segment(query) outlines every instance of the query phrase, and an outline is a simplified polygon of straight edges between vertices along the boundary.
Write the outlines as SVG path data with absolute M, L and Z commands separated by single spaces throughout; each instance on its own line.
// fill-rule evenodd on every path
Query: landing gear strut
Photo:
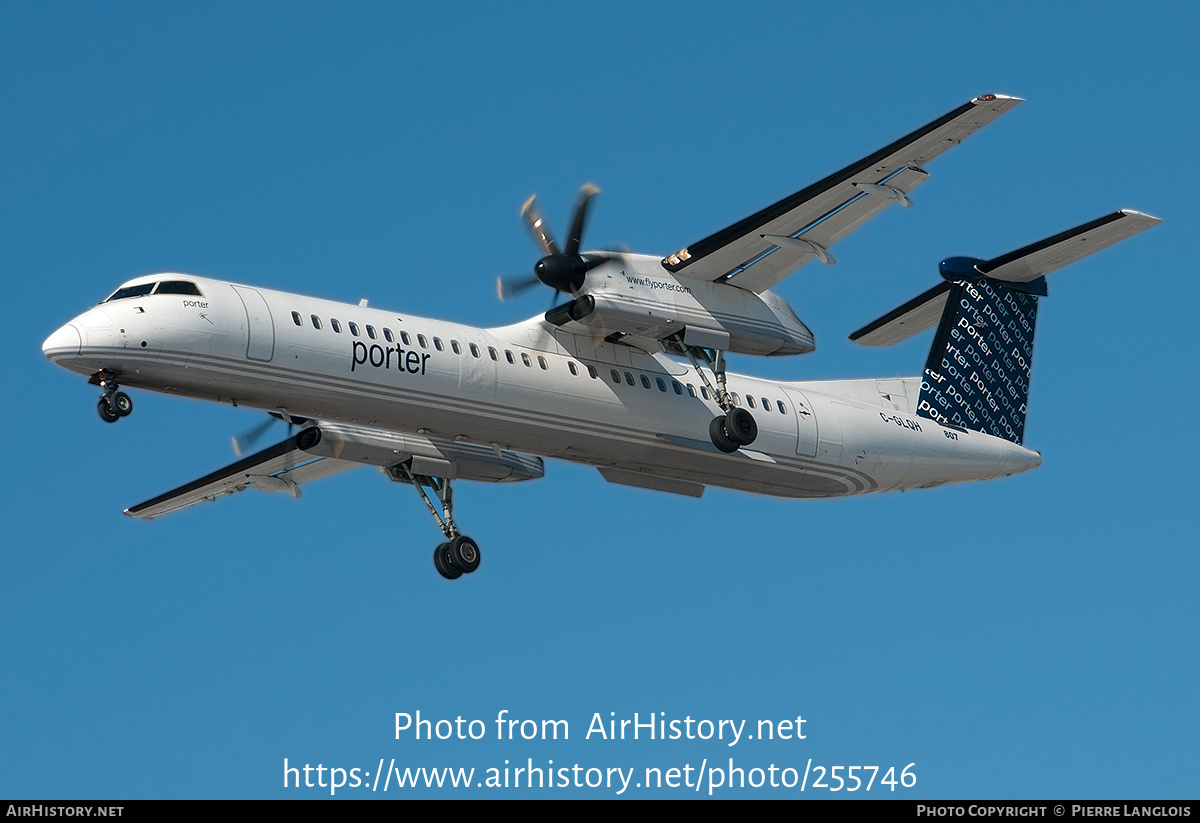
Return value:
M 418 492 L 441 529 L 447 540 L 436 547 L 433 556 L 435 568 L 445 578 L 453 580 L 465 573 L 472 573 L 479 567 L 481 555 L 478 545 L 470 538 L 459 532 L 452 517 L 452 492 L 450 479 L 413 474 L 409 465 L 402 463 L 387 469 L 389 476 L 394 480 L 410 483 Z M 435 498 L 440 503 L 441 513 L 434 504 Z
M 130 397 L 119 389 L 116 379 L 117 375 L 106 370 L 94 374 L 90 382 L 103 388 L 103 393 L 98 403 L 97 408 L 99 415 L 105 422 L 114 423 L 121 417 L 127 416 L 132 412 L 133 403 Z
M 758 432 L 757 424 L 749 410 L 735 406 L 732 395 L 727 391 L 724 352 L 718 349 L 708 349 L 685 344 L 681 335 L 676 335 L 674 341 L 680 350 L 688 357 L 700 378 L 725 414 L 714 418 L 710 423 L 709 430 L 710 438 L 716 448 L 723 452 L 731 453 L 754 442 Z M 712 371 L 716 382 L 715 388 L 709 380 L 697 358 L 703 359 Z

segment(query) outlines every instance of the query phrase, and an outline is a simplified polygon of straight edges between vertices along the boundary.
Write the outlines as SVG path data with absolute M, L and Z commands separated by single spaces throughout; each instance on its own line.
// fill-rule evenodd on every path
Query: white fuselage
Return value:
M 110 300 L 76 318 L 45 341 L 44 352 L 56 363 L 87 376 L 103 370 L 117 374 L 121 385 L 315 418 L 478 444 L 595 465 L 614 481 L 680 491 L 709 485 L 783 497 L 826 497 L 1000 477 L 1038 466 L 1041 456 L 1011 442 L 974 431 L 951 429 L 914 414 L 920 378 L 784 384 L 729 373 L 728 386 L 740 405 L 751 409 L 760 430 L 755 443 L 732 454 L 719 453 L 709 442 L 708 424 L 721 410 L 694 369 L 667 356 L 564 332 L 539 317 L 508 327 L 483 329 L 196 277 L 157 274 L 131 283 L 180 278 L 196 283 L 203 295 L 158 294 Z

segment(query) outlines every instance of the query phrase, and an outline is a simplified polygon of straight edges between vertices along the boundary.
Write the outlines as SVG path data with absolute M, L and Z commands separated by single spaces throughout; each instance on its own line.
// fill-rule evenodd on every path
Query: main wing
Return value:
M 991 94 L 978 97 L 871 155 L 721 231 L 664 258 L 661 264 L 670 272 L 708 281 L 726 281 L 759 294 L 814 257 L 832 263 L 828 247 L 892 202 L 911 205 L 906 194 L 928 177 L 923 165 L 1021 102 L 1020 98 Z
M 317 429 L 306 429 L 297 435 L 192 482 L 152 499 L 126 509 L 124 514 L 145 519 L 152 519 L 201 502 L 209 501 L 253 487 L 266 491 L 287 491 L 296 497 L 300 497 L 299 484 L 362 465 L 360 462 L 309 455 L 304 448 L 320 438 L 310 434 Z
M 540 457 L 476 444 L 441 440 L 420 435 L 383 430 L 343 423 L 321 421 L 282 442 L 153 499 L 124 510 L 128 516 L 150 519 L 202 502 L 255 487 L 267 491 L 287 491 L 299 498 L 300 484 L 362 465 L 376 465 L 396 480 L 404 476 L 392 474 L 402 464 L 414 475 L 491 482 L 505 482 L 542 478 L 545 469 Z

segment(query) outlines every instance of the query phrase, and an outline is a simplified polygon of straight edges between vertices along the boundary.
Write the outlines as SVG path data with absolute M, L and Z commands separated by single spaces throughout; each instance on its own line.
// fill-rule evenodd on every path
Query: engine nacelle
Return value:
M 313 456 L 353 461 L 387 468 L 409 462 L 414 473 L 453 479 L 499 482 L 537 479 L 544 475 L 543 460 L 538 457 L 504 449 L 496 450 L 482 445 L 434 439 L 420 435 L 387 431 L 341 423 L 323 421 L 297 435 L 297 444 L 302 451 Z
M 730 284 L 695 280 L 685 276 L 665 275 L 657 259 L 637 255 L 625 255 L 620 259 L 591 270 L 577 298 L 546 313 L 545 321 L 576 335 L 661 342 L 670 349 L 680 333 L 689 345 L 755 355 L 803 354 L 816 348 L 812 334 L 784 300 L 769 291 L 755 293 Z M 651 274 L 641 271 L 643 261 Z

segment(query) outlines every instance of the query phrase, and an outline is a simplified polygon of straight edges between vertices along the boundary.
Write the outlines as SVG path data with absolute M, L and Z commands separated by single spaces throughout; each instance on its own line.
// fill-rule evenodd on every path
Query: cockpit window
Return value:
M 151 292 L 155 284 L 153 283 L 145 283 L 124 287 L 118 290 L 103 302 L 108 302 L 116 300 L 147 295 Z
M 103 302 L 109 302 L 127 298 L 144 296 L 150 294 L 153 290 L 153 294 L 171 294 L 203 296 L 197 285 L 188 281 L 164 281 L 157 283 L 144 283 L 121 288 Z
M 158 284 L 153 294 L 173 294 L 203 296 L 196 284 L 186 281 L 163 281 Z

